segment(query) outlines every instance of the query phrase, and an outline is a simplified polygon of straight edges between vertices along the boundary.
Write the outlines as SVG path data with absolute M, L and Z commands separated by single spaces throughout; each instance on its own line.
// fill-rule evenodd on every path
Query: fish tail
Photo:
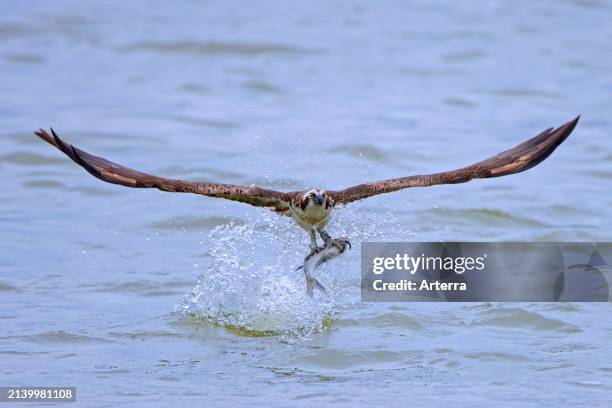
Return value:
M 323 292 L 324 293 L 326 293 L 326 290 L 324 286 L 315 278 L 311 275 L 307 274 L 306 276 L 307 292 L 308 296 L 313 296 L 313 288 L 315 288 Z

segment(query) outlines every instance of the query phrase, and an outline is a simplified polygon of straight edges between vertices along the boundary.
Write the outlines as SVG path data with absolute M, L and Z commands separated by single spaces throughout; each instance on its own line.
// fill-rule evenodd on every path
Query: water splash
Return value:
M 327 294 L 317 293 L 313 299 L 306 295 L 304 273 L 294 269 L 302 263 L 307 250 L 307 235 L 297 227 L 291 219 L 270 213 L 261 213 L 255 221 L 243 224 L 232 223 L 216 227 L 209 235 L 211 265 L 199 278 L 191 293 L 177 306 L 177 311 L 190 318 L 203 319 L 211 324 L 221 326 L 242 335 L 270 335 L 287 334 L 303 336 L 323 329 L 343 307 L 347 307 L 360 301 L 359 284 L 359 251 L 350 251 L 322 266 L 316 273 L 317 277 L 328 290 Z M 357 249 L 362 240 L 384 239 L 379 231 L 387 230 L 380 225 L 394 220 L 388 214 L 368 215 L 359 211 L 344 210 L 339 214 L 330 231 L 334 235 L 348 235 Z M 336 231 L 334 226 L 343 226 L 346 230 Z

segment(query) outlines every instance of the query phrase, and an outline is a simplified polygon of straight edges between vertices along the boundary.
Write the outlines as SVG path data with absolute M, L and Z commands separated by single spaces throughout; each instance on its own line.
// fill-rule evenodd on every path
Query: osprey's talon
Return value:
M 316 254 L 320 252 L 324 249 L 324 247 L 320 247 L 316 246 L 318 247 L 313 247 L 309 253 L 304 259 L 304 263 L 305 263 Z
M 347 248 L 350 249 L 352 248 L 351 244 L 348 240 L 347 238 L 341 237 L 342 238 L 335 239 L 331 239 L 331 238 L 326 241 L 326 247 L 331 246 L 337 247 L 340 251 L 340 253 L 344 252 Z

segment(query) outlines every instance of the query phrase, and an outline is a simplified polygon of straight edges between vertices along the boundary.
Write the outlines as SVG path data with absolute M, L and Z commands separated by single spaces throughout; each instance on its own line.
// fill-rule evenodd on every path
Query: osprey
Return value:
M 342 252 L 350 243 L 344 238 L 334 239 L 326 232 L 325 228 L 335 207 L 376 195 L 413 187 L 424 187 L 441 184 L 454 184 L 467 182 L 474 179 L 499 177 L 524 171 L 538 164 L 548 157 L 572 132 L 580 116 L 556 129 L 550 128 L 536 136 L 510 149 L 477 163 L 454 170 L 426 175 L 416 175 L 356 185 L 342 190 L 326 190 L 315 188 L 305 191 L 282 192 L 253 186 L 185 181 L 154 176 L 128 168 L 88 153 L 65 142 L 51 129 L 51 135 L 41 128 L 35 134 L 60 150 L 95 177 L 107 182 L 135 188 L 154 188 L 169 192 L 185 192 L 242 202 L 255 206 L 269 208 L 282 215 L 291 216 L 299 226 L 308 232 L 310 239 L 310 252 L 306 260 L 323 249 L 332 246 L 338 248 Z M 317 241 L 317 233 L 326 245 L 319 247 Z

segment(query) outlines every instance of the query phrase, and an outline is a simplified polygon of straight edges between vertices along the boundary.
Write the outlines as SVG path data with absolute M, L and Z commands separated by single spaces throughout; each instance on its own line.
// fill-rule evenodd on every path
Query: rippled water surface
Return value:
M 611 241 L 612 113 L 612 2 L 601 0 L 517 2 L 492 1 L 322 2 L 91 2 L 65 0 L 12 2 L 0 13 L 0 243 L 0 385 L 75 385 L 81 406 L 259 405 L 272 406 L 350 405 L 365 402 L 397 406 L 451 403 L 457 406 L 488 406 L 491 400 L 510 406 L 563 405 L 608 406 L 612 392 L 612 312 L 609 304 L 362 304 L 359 295 L 359 243 L 367 240 Z M 316 271 L 330 296 L 306 297 L 302 273 L 293 271 L 307 251 L 307 235 L 288 220 L 265 210 L 199 196 L 130 189 L 99 182 L 31 134 L 34 128 L 50 126 L 79 147 L 136 168 L 168 177 L 261 185 L 286 191 L 310 187 L 338 188 L 369 180 L 442 170 L 475 162 L 582 113 L 583 117 L 574 134 L 549 160 L 527 173 L 499 179 L 406 191 L 375 197 L 337 211 L 329 232 L 350 236 L 354 249 Z

